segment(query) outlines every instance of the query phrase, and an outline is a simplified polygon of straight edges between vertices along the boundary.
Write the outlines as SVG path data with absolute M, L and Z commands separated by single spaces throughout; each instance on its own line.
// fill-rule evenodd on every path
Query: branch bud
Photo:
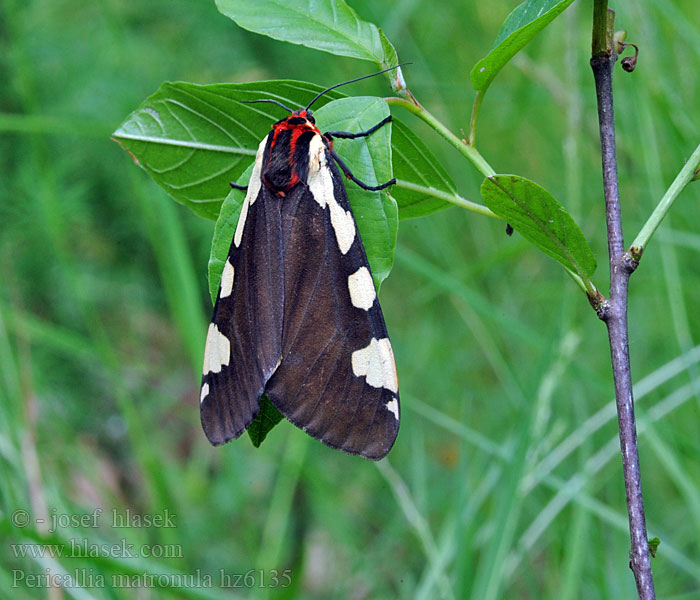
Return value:
M 634 55 L 623 58 L 621 62 L 623 69 L 627 72 L 632 72 L 636 68 L 639 51 L 639 49 L 637 45 L 633 43 L 627 43 L 622 40 L 619 44 L 623 50 L 628 46 L 632 46 L 635 50 Z
M 617 54 L 621 54 L 624 50 L 624 42 L 627 36 L 627 30 L 619 30 L 614 33 L 613 40 L 614 47 Z

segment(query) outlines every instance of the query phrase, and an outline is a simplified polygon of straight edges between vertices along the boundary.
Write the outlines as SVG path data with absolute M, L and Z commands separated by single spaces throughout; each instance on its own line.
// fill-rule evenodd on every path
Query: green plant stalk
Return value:
M 700 145 L 699 145 L 681 170 L 656 207 L 630 246 L 629 251 L 633 258 L 638 261 L 641 257 L 649 241 L 681 192 L 694 178 L 696 170 L 700 164 Z
M 413 183 L 405 180 L 397 179 L 395 186 L 404 189 L 419 192 L 445 201 L 470 211 L 486 216 L 499 219 L 500 218 L 487 207 L 477 203 L 468 200 L 457 194 L 454 194 L 437 189 L 433 187 L 428 187 Z
M 468 134 L 468 144 L 472 147 L 475 145 L 476 131 L 481 108 L 485 91 L 484 89 L 476 92 L 475 100 L 473 105 Z
M 564 268 L 567 273 L 583 292 L 587 294 L 588 297 L 594 299 L 597 295 L 597 289 L 590 279 L 586 278 L 587 279 L 582 278 L 579 274 L 565 267 Z
M 383 98 L 390 105 L 399 106 L 419 117 L 438 133 L 470 161 L 486 178 L 495 175 L 495 171 L 475 148 L 459 138 L 455 135 L 443 124 L 434 116 L 422 106 L 414 104 L 402 98 L 395 97 Z
M 614 21 L 614 16 L 608 15 L 607 0 L 599 1 L 594 2 L 593 28 L 592 37 L 592 56 L 610 56 L 611 52 L 612 39 L 611 32 L 611 17 Z

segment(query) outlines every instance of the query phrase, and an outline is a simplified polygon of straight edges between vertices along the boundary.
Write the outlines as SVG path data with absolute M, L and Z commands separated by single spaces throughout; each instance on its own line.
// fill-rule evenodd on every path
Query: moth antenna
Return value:
M 309 110 L 316 100 L 329 91 L 338 87 L 342 86 L 362 80 L 368 78 L 376 76 L 399 68 L 405 65 L 412 64 L 409 62 L 405 62 L 389 68 L 370 74 L 336 84 L 327 88 L 315 96 L 311 102 L 307 105 L 305 110 Z
M 281 107 L 291 113 L 295 112 L 280 102 L 273 99 L 260 99 L 258 100 L 241 101 L 241 103 L 270 103 L 275 104 Z

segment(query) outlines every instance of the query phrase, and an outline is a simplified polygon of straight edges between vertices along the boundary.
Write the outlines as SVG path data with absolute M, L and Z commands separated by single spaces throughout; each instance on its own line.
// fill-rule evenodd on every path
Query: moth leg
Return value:
M 386 124 L 392 121 L 392 116 L 390 115 L 377 124 L 366 131 L 357 133 L 346 132 L 340 131 L 331 131 L 324 134 L 325 137 L 347 139 L 353 139 L 367 136 L 373 133 Z
M 247 191 L 248 187 L 247 185 L 243 186 L 244 185 L 240 185 L 234 182 L 229 182 L 229 185 L 234 189 L 242 190 L 243 191 Z
M 352 173 L 349 168 L 336 153 L 334 149 L 330 146 L 329 150 L 331 155 L 345 175 L 363 189 L 370 191 L 378 191 L 386 188 L 396 183 L 396 179 L 394 178 L 383 184 L 375 186 L 371 186 L 356 178 Z

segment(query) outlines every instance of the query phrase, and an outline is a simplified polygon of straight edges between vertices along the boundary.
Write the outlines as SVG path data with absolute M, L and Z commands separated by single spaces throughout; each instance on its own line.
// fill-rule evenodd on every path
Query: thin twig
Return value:
M 595 80 L 598 109 L 610 268 L 610 296 L 599 313 L 600 318 L 606 323 L 608 331 L 618 416 L 619 431 L 631 540 L 630 567 L 635 575 L 639 600 L 655 600 L 655 593 L 647 537 L 636 432 L 629 352 L 627 318 L 628 285 L 630 276 L 636 266 L 625 254 L 621 218 L 616 156 L 612 80 L 613 67 L 617 58 L 610 36 L 606 34 L 605 44 L 601 38 L 604 31 L 609 33 L 612 29 L 613 12 L 607 10 L 607 0 L 595 0 L 593 29 L 594 33 L 593 53 L 591 64 Z
M 395 187 L 417 192 L 436 198 L 443 200 L 470 211 L 486 216 L 498 219 L 500 218 L 487 207 L 477 203 L 470 201 L 455 193 L 446 192 L 433 187 L 421 185 L 401 179 L 396 179 Z
M 697 171 L 692 172 L 700 162 L 700 144 L 695 151 L 680 172 L 648 219 L 631 245 L 629 251 L 631 256 L 637 261 L 639 261 L 649 241 L 660 224 L 663 220 L 678 196 L 693 179 L 697 175 Z
M 473 164 L 482 175 L 489 177 L 496 174 L 494 170 L 487 162 L 475 147 L 457 137 L 443 124 L 423 107 L 412 103 L 402 98 L 394 97 L 383 98 L 389 105 L 400 106 L 420 118 L 425 122 L 454 147 Z

